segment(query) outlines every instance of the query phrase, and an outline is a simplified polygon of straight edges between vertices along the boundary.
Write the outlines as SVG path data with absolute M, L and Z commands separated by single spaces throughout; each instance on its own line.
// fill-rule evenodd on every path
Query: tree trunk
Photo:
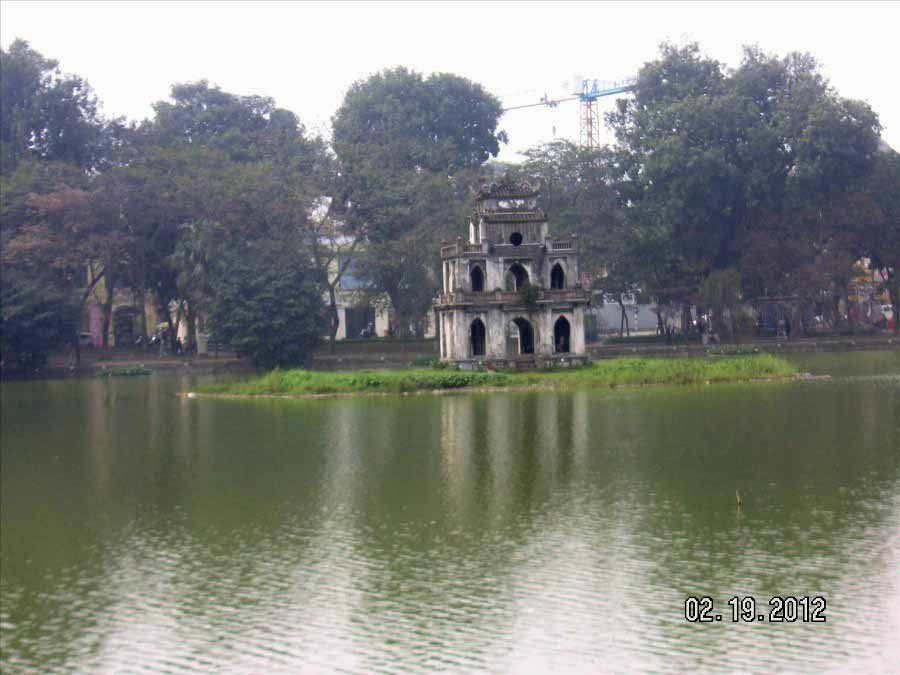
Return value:
M 399 289 L 395 288 L 390 290 L 386 289 L 389 298 L 394 312 L 397 325 L 397 331 L 395 337 L 403 337 L 408 329 L 406 317 L 400 310 L 401 302 L 399 302 L 401 299 Z M 390 317 L 390 312 L 387 313 Z
M 192 303 L 188 302 L 185 309 L 186 318 L 188 330 L 187 337 L 187 343 L 186 347 L 190 350 L 190 347 L 196 345 L 196 331 L 194 305 Z
M 185 304 L 184 300 L 179 300 L 176 312 L 175 329 L 173 336 L 173 345 L 174 347 L 174 342 L 177 338 L 180 327 L 181 322 L 184 314 Z
M 85 307 L 85 304 L 99 281 L 105 274 L 105 268 L 98 274 L 92 273 L 92 278 L 89 284 L 82 294 L 79 306 L 79 323 L 74 336 L 74 346 L 76 359 L 75 362 L 76 367 L 80 367 L 81 363 L 80 336 L 81 329 L 80 324 L 81 317 Z
M 889 273 L 888 284 L 889 295 L 891 300 L 893 321 L 893 331 L 894 335 L 900 334 L 900 276 L 895 269 L 894 271 Z
M 111 277 L 107 276 L 106 281 L 106 289 L 107 293 L 106 298 L 102 306 L 102 348 L 105 352 L 109 347 L 109 329 L 111 321 L 112 308 L 114 297 L 115 287 L 111 281 Z
M 330 338 L 330 353 L 335 355 L 336 345 L 336 336 L 339 326 L 339 314 L 337 308 L 335 285 L 333 284 L 328 284 L 329 298 L 330 328 L 329 340 Z
M 395 321 L 396 329 L 394 332 L 393 337 L 397 338 L 402 341 L 405 341 L 408 331 L 408 323 L 405 316 L 401 315 L 395 308 Z

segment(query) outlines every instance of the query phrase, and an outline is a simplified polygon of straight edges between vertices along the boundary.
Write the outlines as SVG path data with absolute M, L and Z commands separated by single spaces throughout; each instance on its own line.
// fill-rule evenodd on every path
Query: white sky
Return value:
M 900 90 L 897 86 L 899 2 L 710 3 L 416 3 L 162 2 L 25 2 L 2 0 L 0 4 L 0 42 L 6 49 L 14 38 L 21 37 L 46 56 L 59 60 L 62 71 L 86 77 L 97 93 L 107 114 L 139 119 L 152 115 L 151 103 L 167 97 L 171 84 L 205 78 L 232 93 L 266 95 L 297 114 L 310 131 L 327 134 L 330 121 L 350 83 L 383 68 L 401 64 L 421 72 L 452 72 L 479 82 L 509 105 L 536 102 L 546 92 L 551 98 L 571 93 L 575 76 L 611 80 L 634 75 L 643 63 L 656 57 L 660 40 L 696 40 L 706 54 L 736 67 L 744 44 L 757 44 L 768 52 L 809 51 L 823 64 L 823 71 L 842 95 L 867 101 L 882 118 L 884 140 L 900 149 Z M 500 122 L 511 138 L 499 159 L 515 161 L 517 151 L 558 136 L 578 139 L 578 104 L 573 100 L 554 109 L 538 108 L 508 112 Z

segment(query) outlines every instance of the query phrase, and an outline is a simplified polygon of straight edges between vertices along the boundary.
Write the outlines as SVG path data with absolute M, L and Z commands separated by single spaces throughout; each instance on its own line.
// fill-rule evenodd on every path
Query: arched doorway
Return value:
M 484 356 L 486 343 L 486 331 L 484 323 L 480 319 L 476 318 L 471 324 L 470 331 L 470 347 L 472 356 Z
M 137 316 L 137 311 L 132 307 L 119 307 L 114 313 L 113 320 L 113 327 L 114 343 L 117 347 L 130 346 L 135 342 L 135 320 Z
M 507 355 L 521 355 L 534 353 L 534 332 L 531 323 L 526 319 L 519 317 L 509 322 L 507 329 Z
M 514 292 L 521 291 L 529 281 L 528 273 L 523 266 L 518 263 L 514 263 L 509 269 L 506 274 L 506 281 L 505 279 L 506 290 Z
M 554 324 L 554 351 L 557 353 L 570 353 L 570 333 L 571 335 L 570 325 L 567 319 L 561 316 Z
M 565 273 L 560 263 L 556 263 L 551 270 L 551 281 L 550 288 L 556 290 L 560 290 L 565 288 Z
M 484 292 L 484 274 L 479 264 L 472 267 L 470 272 L 471 290 L 474 292 Z

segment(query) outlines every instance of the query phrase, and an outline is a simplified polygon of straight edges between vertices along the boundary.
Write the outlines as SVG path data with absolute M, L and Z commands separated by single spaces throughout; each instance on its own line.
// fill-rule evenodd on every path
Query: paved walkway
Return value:
M 93 376 L 107 369 L 145 367 L 154 370 L 172 371 L 189 369 L 193 372 L 218 372 L 226 370 L 249 370 L 247 364 L 236 358 L 233 352 L 224 353 L 217 357 L 176 356 L 168 354 L 160 356 L 157 352 L 137 349 L 110 349 L 106 351 L 92 348 L 82 349 L 80 366 L 76 367 L 74 351 L 70 349 L 51 355 L 47 366 L 39 375 L 43 377 Z

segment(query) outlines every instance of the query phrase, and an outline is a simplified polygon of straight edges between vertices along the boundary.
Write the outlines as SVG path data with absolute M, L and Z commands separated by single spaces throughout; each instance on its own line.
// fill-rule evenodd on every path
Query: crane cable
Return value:
M 581 97 L 576 95 L 571 97 L 553 100 L 541 100 L 540 102 L 536 103 L 508 107 L 501 109 L 504 113 L 508 111 L 541 106 L 556 107 L 559 103 L 578 99 Z

